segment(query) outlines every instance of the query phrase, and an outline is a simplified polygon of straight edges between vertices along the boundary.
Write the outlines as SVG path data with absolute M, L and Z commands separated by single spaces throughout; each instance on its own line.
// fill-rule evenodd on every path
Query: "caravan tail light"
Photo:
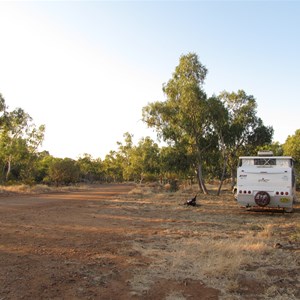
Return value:
M 252 194 L 252 191 L 250 190 L 246 191 L 248 190 L 239 190 L 239 192 L 238 190 L 239 194 L 250 194 L 248 195 Z M 0 298 L 0 300 L 1 300 L 1 299 Z
M 249 190 L 248 191 L 246 190 L 240 190 L 239 193 L 249 194 L 253 193 Z
M 280 191 L 282 192 L 275 191 L 277 192 L 274 194 L 279 195 L 283 195 L 281 196 L 286 195 L 286 196 L 289 195 L 289 192 L 285 191 L 287 192 Z

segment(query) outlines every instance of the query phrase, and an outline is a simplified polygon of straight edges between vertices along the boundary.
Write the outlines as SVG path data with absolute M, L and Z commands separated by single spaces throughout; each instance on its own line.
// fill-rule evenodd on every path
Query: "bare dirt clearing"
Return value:
M 199 195 L 196 208 L 182 205 L 195 191 L 188 189 L 175 193 L 166 193 L 156 186 L 137 187 L 125 185 L 99 185 L 83 190 L 60 193 L 20 195 L 16 194 L 1 194 L 0 199 L 0 299 L 177 299 L 300 299 L 300 207 L 297 203 L 293 214 L 266 212 L 255 213 L 245 211 L 238 207 L 231 194 L 225 191 L 220 197 Z

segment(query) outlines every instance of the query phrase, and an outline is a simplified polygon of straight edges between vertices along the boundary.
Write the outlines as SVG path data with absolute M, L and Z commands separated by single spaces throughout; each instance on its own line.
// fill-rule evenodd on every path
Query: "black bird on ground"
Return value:
M 185 205 L 197 206 L 196 205 L 196 203 L 197 193 L 194 197 L 186 201 Z

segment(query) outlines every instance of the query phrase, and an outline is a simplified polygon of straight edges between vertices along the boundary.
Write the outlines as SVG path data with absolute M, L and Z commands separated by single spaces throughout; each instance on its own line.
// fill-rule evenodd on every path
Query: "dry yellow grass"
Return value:
M 248 212 L 238 206 L 230 192 L 226 191 L 219 197 L 212 195 L 198 195 L 199 206 L 189 207 L 183 205 L 184 201 L 194 194 L 195 188 L 174 193 L 156 193 L 148 187 L 144 187 L 146 193 L 142 193 L 143 187 L 138 187 L 138 193 L 132 191 L 132 195 L 139 195 L 136 200 L 148 201 L 148 210 L 156 211 L 158 217 L 166 220 L 157 227 L 157 235 L 152 237 L 147 244 L 135 241 L 132 247 L 150 260 L 150 265 L 144 270 L 138 269 L 135 276 L 131 282 L 133 289 L 140 294 L 151 287 L 155 278 L 161 278 L 183 281 L 189 279 L 200 280 L 209 286 L 222 290 L 220 299 L 244 299 L 244 292 L 251 298 L 251 287 L 246 287 L 247 282 L 258 282 L 256 288 L 261 289 L 262 299 L 298 299 L 300 284 L 300 262 L 299 203 L 293 214 L 266 212 Z M 181 295 L 169 295 L 169 299 L 183 299 Z
M 25 194 L 36 194 L 41 193 L 62 192 L 72 191 L 76 190 L 87 189 L 88 187 L 87 185 L 69 186 L 63 186 L 59 187 L 49 186 L 41 184 L 30 186 L 31 185 L 21 184 L 20 185 L 2 186 L 0 186 L 0 194 L 10 193 Z

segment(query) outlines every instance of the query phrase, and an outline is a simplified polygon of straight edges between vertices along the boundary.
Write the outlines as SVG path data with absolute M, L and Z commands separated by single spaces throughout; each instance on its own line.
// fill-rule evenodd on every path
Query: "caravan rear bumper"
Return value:
M 276 195 L 273 191 L 273 196 L 271 192 L 269 192 L 270 198 L 270 202 L 264 207 L 283 208 L 292 208 L 294 199 L 293 195 L 285 196 L 287 195 Z M 249 194 L 242 194 L 238 193 L 237 196 L 237 201 L 241 206 L 250 207 L 256 206 L 257 207 L 258 205 L 255 200 L 255 198 L 256 192 Z

